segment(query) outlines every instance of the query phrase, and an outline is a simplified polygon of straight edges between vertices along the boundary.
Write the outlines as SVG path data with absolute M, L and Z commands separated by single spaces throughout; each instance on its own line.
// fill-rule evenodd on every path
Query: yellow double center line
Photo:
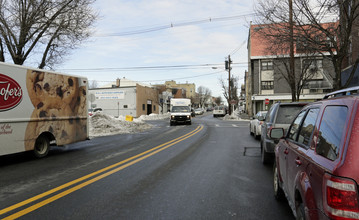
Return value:
M 56 200 L 61 198 L 86 186 L 104 178 L 110 175 L 126 168 L 158 153 L 188 138 L 196 134 L 202 130 L 204 126 L 198 126 L 196 129 L 182 136 L 165 143 L 139 154 L 107 167 L 72 181 L 50 190 L 28 199 L 21 202 L 8 207 L 4 209 L 0 210 L 0 216 L 4 214 L 29 204 L 38 200 L 44 197 L 48 196 L 73 185 L 74 186 L 66 190 L 61 192 L 22 210 L 15 213 L 7 217 L 3 218 L 5 220 L 18 218 L 31 212 Z M 81 184 L 75 185 L 75 184 L 82 182 Z M 81 182 L 85 180 L 88 181 Z

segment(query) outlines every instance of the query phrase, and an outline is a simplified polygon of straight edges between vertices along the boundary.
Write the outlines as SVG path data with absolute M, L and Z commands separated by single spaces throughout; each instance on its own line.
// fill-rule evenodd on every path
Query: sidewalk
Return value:
M 238 113 L 238 117 L 242 118 L 240 119 L 250 120 L 251 119 L 250 116 L 249 117 L 247 113 Z

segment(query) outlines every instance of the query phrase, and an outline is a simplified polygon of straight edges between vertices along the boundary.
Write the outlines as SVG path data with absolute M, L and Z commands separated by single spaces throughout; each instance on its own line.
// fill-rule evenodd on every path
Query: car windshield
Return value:
M 294 106 L 280 106 L 277 116 L 276 123 L 281 124 L 290 124 L 294 118 L 303 107 L 304 106 L 298 106 L 292 105 Z
M 190 108 L 187 106 L 173 106 L 172 108 L 172 112 L 190 112 Z

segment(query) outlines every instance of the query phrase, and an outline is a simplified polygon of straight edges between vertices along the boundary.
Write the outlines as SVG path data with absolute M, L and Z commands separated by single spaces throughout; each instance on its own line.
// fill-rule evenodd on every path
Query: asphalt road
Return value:
M 259 142 L 249 135 L 248 122 L 242 121 L 224 121 L 208 113 L 194 118 L 191 126 L 169 126 L 169 121 L 152 121 L 153 129 L 142 133 L 119 135 L 96 138 L 83 142 L 70 145 L 65 148 L 54 148 L 47 157 L 39 160 L 33 158 L 27 154 L 21 154 L 0 157 L 0 219 L 140 219 L 295 219 L 286 201 L 278 202 L 274 199 L 272 187 L 272 167 L 261 165 Z

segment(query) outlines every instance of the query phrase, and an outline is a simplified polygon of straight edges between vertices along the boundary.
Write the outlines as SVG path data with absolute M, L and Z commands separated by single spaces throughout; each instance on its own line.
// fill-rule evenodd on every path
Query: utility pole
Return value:
M 292 0 L 289 0 L 289 20 L 290 38 L 290 70 L 289 77 L 291 85 L 292 88 L 295 88 L 295 71 L 294 50 L 294 36 L 293 25 L 294 27 L 293 20 L 293 4 Z M 292 89 L 292 101 L 296 101 L 296 94 L 294 90 Z
M 225 69 L 228 70 L 229 75 L 228 78 L 228 112 L 230 116 L 231 114 L 231 73 L 230 75 L 231 71 L 231 65 L 232 61 L 231 60 L 230 55 L 228 55 L 228 60 L 225 61 Z

